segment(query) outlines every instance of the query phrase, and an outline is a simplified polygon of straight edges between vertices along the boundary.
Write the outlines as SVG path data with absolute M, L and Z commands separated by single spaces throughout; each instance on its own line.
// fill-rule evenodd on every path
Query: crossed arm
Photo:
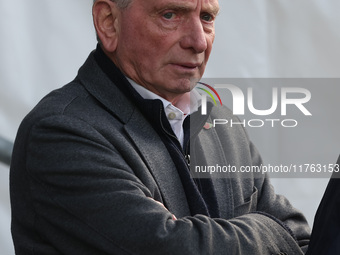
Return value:
M 122 152 L 90 125 L 80 120 L 62 116 L 46 119 L 35 125 L 31 131 L 27 153 L 27 167 L 36 217 L 36 230 L 47 244 L 63 254 L 202 254 L 278 254 L 283 251 L 289 254 L 303 254 L 298 242 L 284 226 L 268 215 L 259 213 L 250 213 L 231 219 L 215 219 L 200 215 L 177 218 L 164 207 L 158 196 L 156 182 L 142 180 L 138 175 Z M 280 219 L 289 223 L 299 219 L 289 218 L 293 214 L 281 212 L 288 217 Z M 307 238 L 307 232 L 301 231 L 305 233 L 299 239 Z M 124 138 L 117 134 L 117 141 Z M 273 205 L 284 207 L 281 202 Z M 271 205 L 267 205 L 269 214 Z

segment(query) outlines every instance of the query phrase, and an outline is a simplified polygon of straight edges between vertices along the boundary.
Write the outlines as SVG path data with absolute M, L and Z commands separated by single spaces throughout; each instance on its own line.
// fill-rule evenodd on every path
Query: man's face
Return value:
M 172 102 L 176 98 L 192 89 L 193 80 L 197 81 L 202 77 L 210 54 L 215 35 L 214 22 L 219 9 L 218 0 L 133 0 L 131 5 L 121 13 L 120 28 L 118 36 L 118 46 L 112 57 L 117 66 L 130 78 L 139 84 Z

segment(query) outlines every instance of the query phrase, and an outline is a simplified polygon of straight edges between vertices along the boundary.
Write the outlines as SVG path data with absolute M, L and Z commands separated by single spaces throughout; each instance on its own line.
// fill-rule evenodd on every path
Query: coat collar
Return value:
M 124 92 L 117 88 L 115 84 L 119 84 L 122 88 L 131 86 L 125 77 L 111 61 L 108 68 L 112 68 L 112 73 L 111 78 L 106 74 L 98 64 L 95 57 L 96 51 L 93 51 L 89 56 L 85 63 L 79 70 L 77 78 L 78 78 L 88 92 L 92 95 L 100 102 L 105 106 L 107 110 L 114 114 L 122 123 L 127 123 L 135 109 L 135 107 L 131 101 L 124 95 Z

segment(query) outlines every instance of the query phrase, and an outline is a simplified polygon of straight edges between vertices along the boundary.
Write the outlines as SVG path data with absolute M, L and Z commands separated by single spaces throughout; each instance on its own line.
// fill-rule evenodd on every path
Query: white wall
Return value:
M 215 46 L 205 77 L 241 77 L 245 78 L 266 77 L 284 78 L 291 77 L 300 78 L 339 77 L 340 53 L 337 49 L 340 44 L 340 34 L 339 30 L 340 20 L 337 13 L 340 8 L 340 2 L 336 0 L 300 0 L 296 1 L 278 0 L 220 0 L 221 12 L 218 18 Z M 0 1 L 0 8 L 0 135 L 13 141 L 20 121 L 35 104 L 49 91 L 62 85 L 74 78 L 79 67 L 96 44 L 91 17 L 91 8 L 92 0 L 61 0 L 57 1 L 47 0 L 18 0 L 14 1 Z M 265 161 L 274 159 L 289 161 L 291 157 L 296 156 L 306 161 L 311 158 L 334 163 L 340 151 L 336 143 L 339 137 L 335 131 L 335 127 L 330 128 L 324 123 L 315 123 L 314 131 L 305 133 L 306 138 L 311 140 L 322 137 L 327 141 L 315 148 L 308 147 L 293 153 L 284 153 L 289 147 L 292 152 L 296 146 L 296 137 L 286 137 L 287 143 L 271 143 L 272 139 L 280 140 L 282 134 L 257 132 L 250 131 L 252 138 L 260 150 Z M 327 179 L 272 179 L 277 191 L 286 195 L 294 204 L 305 213 L 311 224 L 318 204 L 328 181 Z M 14 254 L 9 231 L 10 217 L 8 187 L 8 168 L 0 164 L 0 254 Z M 340 86 L 325 90 L 321 87 L 315 97 L 323 96 L 321 111 L 336 116 L 339 104 L 336 99 Z M 334 143 L 327 143 L 333 139 Z

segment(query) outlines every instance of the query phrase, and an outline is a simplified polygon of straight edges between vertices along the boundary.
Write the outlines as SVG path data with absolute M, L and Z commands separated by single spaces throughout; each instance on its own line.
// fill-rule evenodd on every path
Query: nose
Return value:
M 185 28 L 183 31 L 183 36 L 181 42 L 181 47 L 185 49 L 191 49 L 196 53 L 200 53 L 204 52 L 207 48 L 207 35 L 205 31 L 201 21 L 200 18 L 194 18 L 189 20 L 186 23 Z

